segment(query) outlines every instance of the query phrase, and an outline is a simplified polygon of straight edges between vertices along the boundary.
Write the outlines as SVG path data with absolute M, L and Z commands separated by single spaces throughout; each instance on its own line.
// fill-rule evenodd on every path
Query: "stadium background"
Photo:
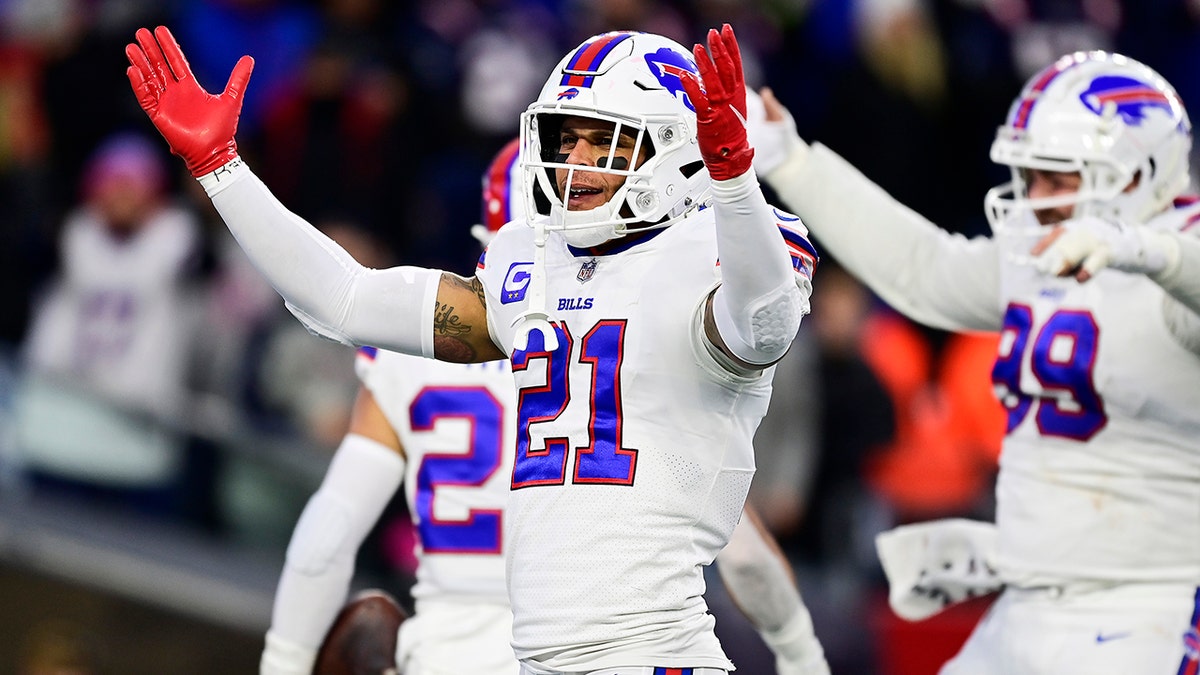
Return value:
M 946 228 L 971 235 L 985 233 L 982 194 L 1007 176 L 986 159 L 991 136 L 1024 78 L 1060 54 L 1080 48 L 1113 49 L 1142 60 L 1172 81 L 1194 114 L 1200 107 L 1200 0 L 412 0 L 0 0 L 0 381 L 0 672 L 50 674 L 52 665 L 76 664 L 79 673 L 253 673 L 290 527 L 322 474 L 349 403 L 351 354 L 291 336 L 274 295 L 250 279 L 210 208 L 146 121 L 126 83 L 123 49 L 137 27 L 166 24 L 175 32 L 203 85 L 219 90 L 237 58 L 247 52 L 257 59 L 238 138 L 242 153 L 287 205 L 384 265 L 397 261 L 465 272 L 479 253 L 467 227 L 479 220 L 479 179 L 491 155 L 517 132 L 516 119 L 560 55 L 588 36 L 609 29 L 648 30 L 691 44 L 727 20 L 738 32 L 751 85 L 769 85 L 793 113 L 802 136 L 829 144 L 904 202 Z M 69 481 L 31 480 L 22 458 L 21 393 L 29 373 L 25 355 L 43 294 L 63 263 L 58 241 L 69 214 L 86 203 L 99 152 L 132 135 L 150 139 L 163 171 L 162 195 L 193 215 L 203 229 L 185 297 L 228 321 L 221 340 L 194 346 L 185 414 L 152 417 L 152 424 L 182 440 L 181 469 L 165 500 L 149 505 L 74 473 Z M 820 328 L 810 347 L 824 363 L 850 358 L 865 385 L 812 391 L 826 399 L 810 462 L 786 474 L 795 490 L 758 497 L 795 566 L 836 673 L 931 673 L 985 605 L 979 602 L 922 625 L 896 623 L 881 604 L 882 579 L 870 551 L 870 534 L 894 523 L 944 515 L 987 517 L 996 438 L 979 433 L 968 460 L 935 461 L 898 448 L 945 435 L 938 416 L 986 387 L 986 372 L 953 368 L 960 344 L 949 336 L 910 325 L 869 297 L 866 314 L 849 335 Z M 410 581 L 402 507 L 399 503 L 362 553 L 360 584 L 381 584 L 401 595 Z M 761 644 L 728 603 L 714 574 L 711 599 L 722 636 L 742 673 L 771 675 Z M 828 519 L 822 529 L 797 523 L 817 513 Z M 822 324 L 820 274 L 813 319 Z M 876 421 L 875 400 L 892 411 Z M 949 380 L 964 372 L 966 393 Z M 790 451 L 762 448 L 765 457 Z

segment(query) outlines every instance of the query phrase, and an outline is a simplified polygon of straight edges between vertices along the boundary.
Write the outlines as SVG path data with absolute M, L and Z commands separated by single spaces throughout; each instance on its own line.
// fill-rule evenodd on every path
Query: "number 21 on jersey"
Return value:
M 527 351 L 515 351 L 511 360 L 514 373 L 536 369 L 544 374 L 544 385 L 521 387 L 518 393 L 517 447 L 512 484 L 513 489 L 543 485 L 562 485 L 566 482 L 571 452 L 567 437 L 547 437 L 535 443 L 532 433 L 536 426 L 555 420 L 573 406 L 588 406 L 588 444 L 574 449 L 574 462 L 571 468 L 571 483 L 631 485 L 635 477 L 637 450 L 622 446 L 622 405 L 621 372 L 627 323 L 623 320 L 600 320 L 576 342 L 564 323 L 554 324 L 560 347 L 552 353 L 544 349 L 540 332 L 531 333 Z M 570 376 L 584 374 L 590 375 L 589 395 L 584 399 L 571 399 Z M 572 369 L 574 360 L 582 367 Z

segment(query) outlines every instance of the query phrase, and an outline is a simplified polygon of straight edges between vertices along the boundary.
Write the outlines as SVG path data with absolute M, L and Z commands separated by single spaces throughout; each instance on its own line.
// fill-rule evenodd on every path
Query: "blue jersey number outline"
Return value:
M 588 444 L 575 448 L 572 484 L 595 484 L 633 485 L 636 470 L 637 450 L 622 445 L 623 413 L 621 378 L 627 320 L 600 320 L 579 341 L 578 362 L 590 368 Z M 575 341 L 565 324 L 557 322 L 554 326 L 560 345 L 554 353 L 544 349 L 540 333 L 532 332 L 527 350 L 514 351 L 511 361 L 515 373 L 541 364 L 545 373 L 544 385 L 520 388 L 518 395 L 517 445 L 512 484 L 513 489 L 544 485 L 563 485 L 566 481 L 570 442 L 566 437 L 547 437 L 540 448 L 533 447 L 531 426 L 553 420 L 563 414 L 571 403 L 570 386 L 570 362 L 575 352 Z
M 1008 414 L 1006 433 L 1013 433 L 1036 404 L 1035 422 L 1041 435 L 1086 441 L 1101 431 L 1108 421 L 1103 400 L 1096 390 L 1094 372 L 1099 343 L 1099 327 L 1091 313 L 1079 310 L 1057 310 L 1045 321 L 1031 342 L 1030 338 L 1033 331 L 1033 310 L 1027 305 L 1011 303 L 1005 312 L 1001 344 L 1010 344 L 1008 349 L 999 353 L 992 371 L 992 380 L 1000 392 L 999 397 Z M 1048 395 L 1032 395 L 1024 392 L 1020 385 L 1022 363 L 1028 351 L 1030 370 L 1044 390 L 1057 393 Z M 1051 352 L 1056 339 L 1071 339 L 1071 350 L 1065 359 Z M 1066 397 L 1072 402 L 1064 406 Z
M 505 407 L 485 386 L 432 386 L 421 389 L 410 405 L 411 426 L 414 432 L 431 431 L 441 419 L 464 419 L 470 424 L 469 445 L 465 453 L 428 453 L 423 456 L 416 477 L 415 505 L 418 517 L 418 531 L 424 553 L 449 553 L 502 554 L 503 511 L 499 509 L 470 509 L 465 520 L 453 521 L 437 519 L 434 514 L 434 503 L 439 486 L 481 486 L 502 466 L 503 453 L 510 450 L 504 446 L 503 429 Z

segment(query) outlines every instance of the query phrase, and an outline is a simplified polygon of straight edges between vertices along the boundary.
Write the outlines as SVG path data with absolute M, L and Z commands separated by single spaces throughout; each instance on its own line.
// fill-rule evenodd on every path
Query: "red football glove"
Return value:
M 742 175 L 751 168 L 754 152 L 749 143 L 746 128 L 747 110 L 745 86 L 740 52 L 731 25 L 724 24 L 720 33 L 711 28 L 708 35 L 708 50 L 696 43 L 693 50 L 704 87 L 689 73 L 682 78 L 682 84 L 697 113 L 699 149 L 713 180 L 726 180 Z
M 140 104 L 154 125 L 167 141 L 172 152 L 183 158 L 192 175 L 198 177 L 211 172 L 238 157 L 235 136 L 243 100 L 242 96 L 253 68 L 253 58 L 244 55 L 237 63 L 222 94 L 216 97 L 203 89 L 196 80 L 177 42 L 166 27 L 160 26 L 152 33 L 143 27 L 136 32 L 137 43 L 126 45 L 126 55 L 132 65 L 127 70 L 127 75 Z

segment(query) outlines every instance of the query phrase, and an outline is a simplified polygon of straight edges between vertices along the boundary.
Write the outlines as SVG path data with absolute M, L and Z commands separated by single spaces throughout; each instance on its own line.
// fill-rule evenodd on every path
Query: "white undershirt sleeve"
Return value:
M 766 202 L 753 171 L 726 181 L 712 181 L 716 222 L 716 234 L 722 281 L 713 298 L 713 314 L 718 332 L 732 354 L 747 364 L 765 366 L 779 360 L 786 352 L 797 332 L 802 317 L 808 310 L 808 296 L 811 286 L 802 289 L 793 270 L 787 248 L 770 207 Z
M 378 442 L 356 434 L 348 434 L 341 443 L 318 490 L 310 499 L 297 523 L 287 550 L 285 564 L 275 596 L 271 624 L 260 666 L 261 675 L 307 675 L 326 633 L 346 600 L 353 575 L 358 549 L 403 481 L 406 460 L 398 453 Z
M 368 345 L 432 358 L 434 306 L 441 272 L 406 265 L 379 271 L 360 265 L 338 244 L 282 205 L 240 158 L 199 179 L 223 220 L 257 269 L 285 299 L 288 308 L 315 334 L 350 345 Z
M 821 247 L 892 307 L 920 323 L 947 330 L 999 330 L 1004 315 L 999 304 L 999 279 L 1000 257 L 995 242 L 985 236 L 971 239 L 945 231 L 890 196 L 833 151 L 819 144 L 810 147 L 801 142 L 782 165 L 765 177 L 785 206 L 798 215 L 819 241 Z

